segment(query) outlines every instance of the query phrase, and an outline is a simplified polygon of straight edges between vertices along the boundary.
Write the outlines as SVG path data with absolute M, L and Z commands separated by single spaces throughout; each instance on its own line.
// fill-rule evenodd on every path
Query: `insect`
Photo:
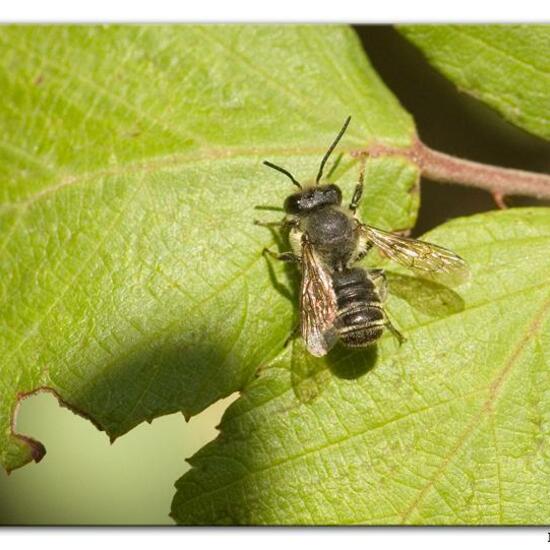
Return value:
M 282 221 L 264 223 L 256 221 L 258 225 L 283 227 L 289 230 L 290 251 L 278 254 L 266 248 L 264 252 L 280 260 L 296 262 L 301 266 L 300 307 L 300 331 L 309 352 L 315 356 L 323 356 L 339 341 L 349 347 L 366 347 L 376 342 L 388 328 L 402 344 L 404 338 L 390 320 L 383 306 L 387 293 L 386 278 L 383 269 L 365 269 L 354 265 L 375 246 L 386 256 L 425 277 L 437 280 L 451 286 L 464 281 L 468 275 L 468 267 L 464 260 L 452 252 L 434 244 L 393 234 L 363 223 L 355 214 L 363 194 L 364 176 L 362 171 L 348 207 L 342 206 L 342 192 L 336 184 L 321 184 L 326 163 L 349 125 L 351 117 L 349 117 L 323 157 L 313 184 L 303 186 L 289 171 L 265 160 L 265 165 L 286 175 L 299 190 L 287 197 L 284 203 L 285 217 Z

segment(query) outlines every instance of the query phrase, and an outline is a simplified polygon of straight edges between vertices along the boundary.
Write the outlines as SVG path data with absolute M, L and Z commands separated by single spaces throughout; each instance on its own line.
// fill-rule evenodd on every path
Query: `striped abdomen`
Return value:
M 338 309 L 335 324 L 340 340 L 344 345 L 352 347 L 362 347 L 372 344 L 381 337 L 387 322 L 382 306 L 381 300 L 375 285 L 368 275 L 366 271 L 360 268 L 355 268 L 333 273 L 333 286 L 336 296 Z

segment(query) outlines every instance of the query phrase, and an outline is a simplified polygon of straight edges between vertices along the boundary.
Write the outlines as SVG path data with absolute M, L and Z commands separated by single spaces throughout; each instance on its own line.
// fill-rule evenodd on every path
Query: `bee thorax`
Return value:
M 314 244 L 319 245 L 353 238 L 353 225 L 351 219 L 342 211 L 335 208 L 327 207 L 318 210 L 308 216 L 306 223 L 307 227 L 306 230 L 311 237 Z
M 322 254 L 327 263 L 333 267 L 345 265 L 353 253 L 355 245 L 355 241 L 353 221 L 348 215 L 338 208 L 329 206 L 318 210 L 310 214 L 303 220 L 304 228 L 316 249 Z

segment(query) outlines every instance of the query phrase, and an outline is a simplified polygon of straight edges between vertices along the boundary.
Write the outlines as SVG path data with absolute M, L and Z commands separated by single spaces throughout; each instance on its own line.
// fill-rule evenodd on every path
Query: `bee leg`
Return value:
M 387 282 L 386 275 L 383 269 L 369 269 L 368 272 L 371 279 L 375 285 L 380 297 L 381 301 L 383 302 L 386 300 L 388 291 L 387 288 Z
M 359 261 L 365 257 L 374 246 L 371 242 L 366 239 L 362 238 L 361 233 L 361 224 L 356 219 L 356 226 L 355 230 L 357 234 L 358 239 L 357 243 L 356 248 L 350 260 L 348 267 L 352 267 L 353 264 Z
M 383 269 L 369 269 L 368 272 L 371 279 L 375 285 L 382 302 L 386 300 L 388 291 L 387 290 L 387 282 L 386 275 Z M 400 346 L 407 340 L 396 327 L 392 323 L 387 314 L 384 311 L 385 317 L 385 325 L 397 339 Z
M 300 258 L 291 252 L 276 253 L 271 250 L 265 247 L 262 252 L 264 255 L 268 255 L 278 260 L 286 262 L 301 262 Z
M 363 162 L 359 175 L 359 180 L 355 188 L 350 205 L 349 206 L 350 209 L 354 214 L 359 204 L 363 193 L 364 181 L 364 173 L 365 167 Z
M 284 221 L 262 222 L 264 221 L 256 220 L 256 219 L 253 221 L 254 225 L 265 227 L 281 227 L 284 225 Z
M 279 255 L 267 249 L 264 248 L 263 255 L 266 259 L 267 268 L 268 268 L 269 277 L 273 286 L 281 295 L 287 299 L 292 303 L 295 303 L 295 298 L 292 292 L 283 284 L 278 280 L 277 276 L 274 271 L 272 262 L 266 257 L 269 255 L 277 257 Z
M 367 247 L 365 247 L 362 251 L 361 249 L 353 259 L 353 263 L 357 262 L 363 259 L 368 253 L 372 247 L 372 245 Z
M 256 225 L 264 227 L 282 227 L 284 228 L 291 227 L 297 224 L 297 220 L 291 220 L 285 217 L 283 220 L 270 222 L 264 222 L 260 220 L 255 220 L 252 222 Z
M 406 340 L 406 339 L 400 331 L 394 326 L 386 314 L 386 326 L 390 331 L 397 339 L 399 343 L 399 345 L 402 345 Z
M 258 225 L 261 227 L 284 227 L 288 224 L 287 223 L 284 219 L 278 222 L 264 222 L 260 220 L 254 220 L 254 225 Z
M 349 207 L 351 211 L 355 213 L 360 202 L 362 196 L 363 190 L 363 183 L 361 180 L 356 186 Z

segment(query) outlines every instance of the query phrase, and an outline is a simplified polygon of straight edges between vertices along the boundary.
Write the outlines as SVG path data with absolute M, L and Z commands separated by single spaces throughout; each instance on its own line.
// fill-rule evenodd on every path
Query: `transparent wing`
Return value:
M 375 246 L 391 259 L 418 273 L 420 276 L 440 282 L 448 286 L 456 286 L 466 281 L 469 276 L 468 266 L 464 260 L 454 253 L 442 247 L 423 241 L 400 236 L 365 225 L 360 225 L 361 229 L 367 242 Z
M 332 279 L 330 274 L 318 259 L 312 245 L 305 241 L 302 245 L 302 279 L 300 293 L 300 299 L 301 333 L 309 352 L 315 356 L 324 356 L 336 342 L 336 331 L 333 325 L 337 310 L 336 297 L 332 285 Z

